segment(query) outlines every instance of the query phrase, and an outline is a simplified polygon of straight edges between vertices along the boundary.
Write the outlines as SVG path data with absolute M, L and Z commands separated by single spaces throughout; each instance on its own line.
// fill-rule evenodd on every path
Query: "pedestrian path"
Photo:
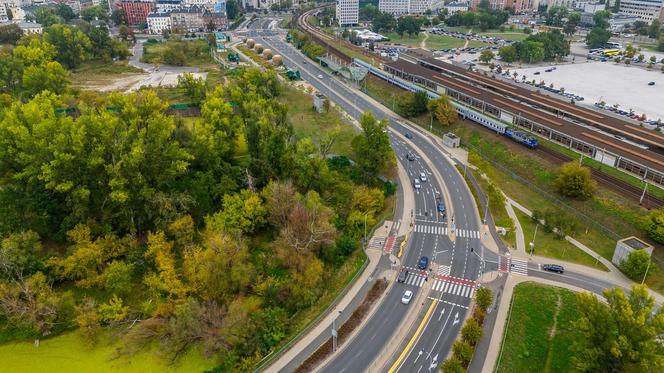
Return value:
M 511 258 L 510 265 L 510 272 L 513 273 L 520 274 L 526 276 L 528 276 L 528 262 L 525 260 L 523 260 Z
M 396 240 L 396 236 L 389 236 L 385 242 L 383 249 L 386 253 L 391 254 Z
M 420 225 L 415 225 L 415 232 L 428 234 L 447 235 L 448 231 L 448 228 L 440 225 Z M 455 233 L 457 237 L 467 238 L 471 238 L 480 239 L 480 233 L 479 231 L 464 229 L 456 229 Z
M 406 285 L 411 285 L 416 287 L 420 287 L 424 284 L 427 279 L 427 278 L 426 274 L 419 273 L 411 271 L 410 270 L 405 281 Z
M 386 237 L 382 237 L 374 236 L 370 241 L 368 247 L 369 248 L 371 248 L 381 250 L 386 242 Z

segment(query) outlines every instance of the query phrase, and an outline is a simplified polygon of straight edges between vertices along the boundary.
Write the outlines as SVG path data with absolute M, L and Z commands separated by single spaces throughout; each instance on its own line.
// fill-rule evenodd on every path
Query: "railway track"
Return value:
M 603 186 L 608 188 L 628 199 L 639 202 L 643 194 L 643 190 L 615 177 L 593 168 L 589 168 L 594 179 Z M 552 149 L 540 146 L 534 150 L 539 154 L 555 163 L 560 164 L 572 161 L 571 158 Z M 643 197 L 641 205 L 649 209 L 664 207 L 664 199 L 659 198 L 647 192 Z
M 327 48 L 330 53 L 349 63 L 352 62 L 352 58 L 348 56 L 330 43 L 339 41 L 333 37 L 309 25 L 307 19 L 317 10 L 322 8 L 313 9 L 301 14 L 297 19 L 296 23 L 296 27 L 301 31 L 308 35 L 311 39 Z M 603 186 L 633 201 L 639 202 L 643 194 L 643 190 L 615 177 L 609 175 L 597 169 L 590 168 L 593 178 Z M 540 146 L 534 150 L 539 154 L 557 164 L 569 162 L 571 158 L 554 150 Z M 643 197 L 641 205 L 647 208 L 660 208 L 664 206 L 664 199 L 659 198 L 647 192 Z M 386 62 L 379 55 L 374 57 L 382 62 Z M 363 50 L 358 53 L 366 54 Z M 355 49 L 353 45 L 348 47 Z

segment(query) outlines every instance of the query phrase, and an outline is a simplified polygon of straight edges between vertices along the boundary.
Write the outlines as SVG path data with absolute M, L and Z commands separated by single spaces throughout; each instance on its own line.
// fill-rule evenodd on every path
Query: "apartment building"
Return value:
M 128 25 L 139 25 L 147 22 L 147 15 L 155 10 L 155 2 L 148 0 L 121 0 L 119 4 L 120 8 L 124 11 L 125 20 Z
M 357 24 L 359 20 L 359 0 L 337 0 L 336 9 L 336 15 L 339 26 L 353 25 Z
M 655 19 L 664 20 L 663 5 L 664 5 L 663 0 L 621 0 L 618 13 L 637 17 L 641 20 L 650 23 Z

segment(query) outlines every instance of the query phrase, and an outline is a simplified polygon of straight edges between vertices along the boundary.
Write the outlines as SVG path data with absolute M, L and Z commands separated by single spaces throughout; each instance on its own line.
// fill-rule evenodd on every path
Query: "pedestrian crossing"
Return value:
M 417 287 L 421 287 L 426 282 L 427 278 L 427 276 L 422 274 L 413 272 L 409 272 L 405 282 L 408 285 L 416 286 Z
M 447 235 L 448 233 L 448 228 L 440 225 L 415 225 L 415 232 L 428 234 Z M 456 229 L 455 233 L 457 237 L 467 238 L 471 238 L 480 239 L 480 232 L 472 230 L 464 229 Z
M 450 280 L 446 279 L 444 280 L 436 279 L 433 284 L 432 290 L 438 292 L 445 294 L 455 295 L 467 298 L 472 298 L 475 290 L 474 284 L 464 283 Z
M 511 261 L 510 268 L 510 272 L 523 275 L 528 277 L 528 262 L 525 260 L 521 260 L 512 258 Z
M 372 238 L 369 243 L 368 248 L 378 249 L 382 249 L 386 239 L 386 237 L 376 237 L 376 236 Z
M 451 266 L 440 265 L 438 268 L 437 273 L 439 275 L 445 276 L 449 276 L 451 271 Z

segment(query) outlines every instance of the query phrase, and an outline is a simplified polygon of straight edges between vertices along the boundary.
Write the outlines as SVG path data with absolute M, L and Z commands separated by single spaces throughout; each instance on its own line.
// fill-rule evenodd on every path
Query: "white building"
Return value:
M 159 0 L 155 1 L 156 13 L 162 13 L 177 9 L 181 7 L 182 5 L 182 0 Z
M 379 0 L 379 11 L 387 13 L 397 16 L 407 14 L 423 14 L 430 8 L 431 4 L 431 0 Z M 438 5 L 442 7 L 442 2 L 439 2 Z
M 336 14 L 337 20 L 340 26 L 350 25 L 354 25 L 358 23 L 359 17 L 359 0 L 337 0 L 336 10 Z
M 664 20 L 664 13 L 662 12 L 663 2 L 662 0 L 620 0 L 620 6 L 619 13 L 632 16 L 635 16 L 644 21 L 650 23 L 655 19 Z
M 452 2 L 442 7 L 447 10 L 449 16 L 453 15 L 459 12 L 465 12 L 469 10 L 469 2 Z
M 603 3 L 589 3 L 584 5 L 583 11 L 587 13 L 591 13 L 593 14 L 599 11 L 605 10 L 607 6 Z
M 0 23 L 0 26 L 7 26 L 12 24 L 16 24 L 23 32 L 25 34 L 41 34 L 43 30 L 41 24 L 34 22 L 11 21 L 9 22 Z
M 149 13 L 146 18 L 147 20 L 148 29 L 151 34 L 161 34 L 165 30 L 171 30 L 171 15 L 168 11 L 166 12 L 157 12 Z

